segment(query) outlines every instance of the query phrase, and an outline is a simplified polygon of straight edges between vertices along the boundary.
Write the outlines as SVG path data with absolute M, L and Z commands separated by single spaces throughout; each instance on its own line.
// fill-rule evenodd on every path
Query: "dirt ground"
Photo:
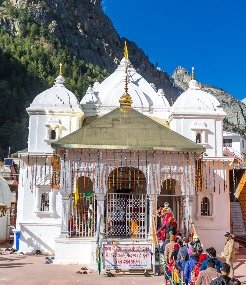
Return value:
M 98 275 L 98 273 L 79 274 L 75 272 L 80 270 L 81 266 L 77 265 L 65 265 L 45 264 L 45 256 L 29 256 L 14 254 L 8 254 L 4 255 L 0 255 L 0 284 L 3 285 L 54 285 L 73 285 L 77 284 L 86 285 L 137 285 L 159 285 L 164 284 L 163 280 L 163 276 L 152 276 L 148 278 L 141 275 L 117 275 L 114 277 L 110 278 L 103 275 Z M 235 263 L 235 277 L 239 278 L 242 282 L 246 284 L 246 249 L 242 249 L 239 254 Z

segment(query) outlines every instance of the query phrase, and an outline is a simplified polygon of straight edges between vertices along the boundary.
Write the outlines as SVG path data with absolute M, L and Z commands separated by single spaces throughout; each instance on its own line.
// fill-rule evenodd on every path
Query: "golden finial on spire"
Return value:
M 63 67 L 62 63 L 59 64 L 60 68 L 59 75 L 62 76 L 62 65 Z
M 192 67 L 192 69 L 191 80 L 194 80 L 195 78 L 194 73 L 194 69 L 196 68 Z
M 131 109 L 132 99 L 130 95 L 128 93 L 128 49 L 126 41 L 124 47 L 125 66 L 125 92 L 121 97 L 119 101 L 120 105 L 121 112 L 122 111 L 126 112 L 129 111 Z
M 128 47 L 126 41 L 124 43 L 124 56 L 127 60 L 128 58 Z

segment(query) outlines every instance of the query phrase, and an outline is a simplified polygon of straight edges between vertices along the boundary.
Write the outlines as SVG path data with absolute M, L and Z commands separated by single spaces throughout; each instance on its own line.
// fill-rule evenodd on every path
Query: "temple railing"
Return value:
M 106 237 L 123 238 L 128 238 L 143 239 L 147 237 L 148 225 L 148 210 L 147 195 L 143 194 L 115 193 L 108 193 L 107 198 L 106 225 Z
M 82 238 L 89 237 L 94 237 L 96 228 L 96 202 L 94 193 L 83 193 L 79 195 L 79 200 L 76 204 L 76 207 L 74 201 L 72 203 L 72 207 L 69 220 L 69 237 L 73 238 L 84 237 Z

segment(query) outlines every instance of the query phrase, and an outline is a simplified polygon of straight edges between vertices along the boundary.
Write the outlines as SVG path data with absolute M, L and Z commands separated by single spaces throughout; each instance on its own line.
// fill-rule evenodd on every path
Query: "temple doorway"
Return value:
M 147 234 L 148 224 L 148 207 L 146 191 L 146 178 L 141 170 L 131 167 L 120 167 L 111 172 L 108 178 L 108 190 L 106 202 L 106 237 L 123 238 L 145 238 Z
M 74 188 L 71 201 L 70 213 L 69 222 L 69 237 L 93 237 L 95 233 L 96 223 L 96 201 L 95 196 L 93 190 L 93 183 L 89 177 L 84 176 L 80 176 L 75 178 L 74 184 Z
M 171 179 L 167 179 L 162 183 L 161 188 L 160 194 L 157 199 L 157 209 L 164 206 L 164 203 L 168 203 L 170 208 L 171 208 L 174 216 L 177 222 L 178 230 L 182 230 L 183 228 L 183 195 L 182 197 L 180 186 L 177 180 L 170 178 Z M 158 216 L 157 221 L 157 228 L 161 228 L 161 220 Z

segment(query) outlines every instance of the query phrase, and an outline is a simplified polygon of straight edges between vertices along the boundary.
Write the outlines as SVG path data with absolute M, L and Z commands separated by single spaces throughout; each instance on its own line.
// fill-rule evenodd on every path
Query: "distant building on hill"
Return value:
M 241 163 L 242 163 L 245 161 L 246 155 L 246 139 L 239 134 L 237 133 L 229 132 L 225 132 L 224 130 L 223 135 L 223 148 L 224 154 L 230 157 L 234 157 L 236 159 Z

